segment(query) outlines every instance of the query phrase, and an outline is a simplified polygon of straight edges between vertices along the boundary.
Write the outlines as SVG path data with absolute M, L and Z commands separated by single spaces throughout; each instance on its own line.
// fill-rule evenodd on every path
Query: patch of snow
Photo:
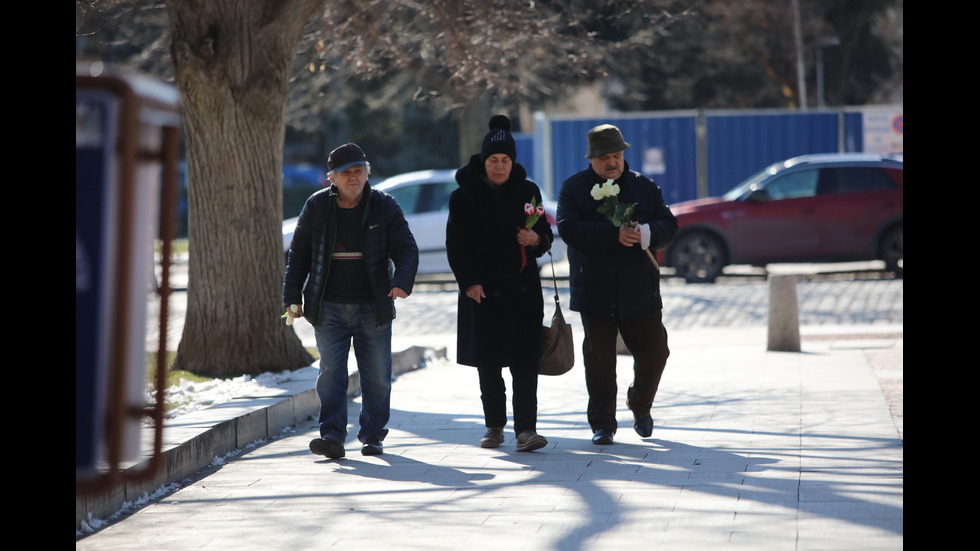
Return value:
M 285 382 L 295 379 L 300 370 L 279 372 L 277 373 L 267 372 L 256 376 L 244 375 L 228 379 L 213 379 L 198 382 L 182 379 L 178 385 L 173 385 L 165 390 L 165 399 L 167 404 L 178 404 L 166 413 L 166 418 L 171 419 L 208 407 L 226 402 L 239 397 L 262 393 L 262 388 L 276 387 Z M 154 384 L 148 383 L 145 391 L 147 403 L 152 403 L 156 400 Z M 317 369 L 308 366 L 302 370 Z

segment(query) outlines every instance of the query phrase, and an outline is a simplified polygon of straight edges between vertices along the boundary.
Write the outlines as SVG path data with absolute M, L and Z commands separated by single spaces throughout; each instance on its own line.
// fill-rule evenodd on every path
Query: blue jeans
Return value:
M 363 442 L 372 436 L 382 441 L 389 431 L 386 427 L 389 420 L 392 364 L 391 349 L 391 323 L 378 327 L 373 303 L 351 304 L 328 303 L 324 302 L 321 314 L 322 325 L 314 325 L 317 346 L 320 356 L 320 371 L 315 384 L 320 402 L 319 427 L 321 436 L 342 443 L 346 442 L 348 417 L 347 400 L 348 378 L 348 360 L 352 339 L 359 376 L 362 401 L 359 422 L 358 440 Z

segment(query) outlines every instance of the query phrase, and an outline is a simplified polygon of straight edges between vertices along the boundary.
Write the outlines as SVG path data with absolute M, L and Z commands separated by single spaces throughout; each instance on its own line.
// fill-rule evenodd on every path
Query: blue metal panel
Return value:
M 596 119 L 580 119 L 576 120 L 560 120 L 550 121 L 551 151 L 552 167 L 551 173 L 553 196 L 558 197 L 563 181 L 577 172 L 588 167 L 588 162 L 585 156 L 587 152 L 587 134 L 590 129 L 604 122 Z
M 535 167 L 534 144 L 534 138 L 533 134 L 527 133 L 512 133 L 515 140 L 517 152 L 517 162 L 521 164 L 526 170 L 529 177 L 534 181 Z
M 532 177 L 554 197 L 558 196 L 562 182 L 573 174 L 588 167 L 586 134 L 591 128 L 606 123 L 618 126 L 632 146 L 624 155 L 631 169 L 644 173 L 660 185 L 669 204 L 696 198 L 705 194 L 715 196 L 723 194 L 749 176 L 775 162 L 803 154 L 863 151 L 864 137 L 862 111 L 818 111 L 775 110 L 760 112 L 707 112 L 701 120 L 692 112 L 643 113 L 604 118 L 550 118 L 537 114 L 529 155 L 519 152 L 519 156 L 534 166 L 525 165 Z M 662 163 L 654 162 L 644 156 L 653 153 L 661 154 Z
M 706 119 L 707 145 L 708 193 L 712 196 L 721 195 L 758 171 L 775 162 L 800 155 L 814 153 L 831 153 L 839 151 L 838 128 L 839 113 L 835 112 L 809 113 L 794 112 L 771 114 L 709 114 Z
M 601 124 L 613 124 L 621 130 L 625 140 L 632 146 L 623 154 L 630 169 L 643 173 L 654 180 L 662 188 L 667 204 L 695 198 L 697 194 L 696 129 L 696 118 L 694 114 L 677 115 L 567 120 L 556 120 L 551 122 L 551 142 L 554 192 L 556 196 L 563 181 L 575 173 L 588 167 L 587 152 L 587 134 L 590 129 Z

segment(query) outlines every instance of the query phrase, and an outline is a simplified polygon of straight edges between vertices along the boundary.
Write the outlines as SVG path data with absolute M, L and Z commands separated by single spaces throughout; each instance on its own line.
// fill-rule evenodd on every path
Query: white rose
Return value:
M 591 190 L 590 195 L 596 200 L 602 200 L 605 196 L 605 190 L 601 184 L 595 184 Z

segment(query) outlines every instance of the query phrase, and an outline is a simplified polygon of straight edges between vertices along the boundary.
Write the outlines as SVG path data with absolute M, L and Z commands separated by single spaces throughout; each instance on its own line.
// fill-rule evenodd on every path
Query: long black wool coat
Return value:
M 525 366 L 536 369 L 540 351 L 541 330 L 543 318 L 543 297 L 537 259 L 548 252 L 555 237 L 545 217 L 540 217 L 531 229 L 541 236 L 541 243 L 535 247 L 525 247 L 526 265 L 522 268 L 521 247 L 517 242 L 516 234 L 528 218 L 523 208 L 534 199 L 540 205 L 541 197 L 538 186 L 527 179 L 526 169 L 515 162 L 509 180 L 498 187 L 486 181 L 485 171 L 478 155 L 474 155 L 468 164 L 457 171 L 456 178 L 459 187 L 451 195 L 449 216 L 447 224 L 447 255 L 459 288 L 457 327 L 457 362 L 464 365 L 483 367 Z M 481 283 L 487 296 L 480 304 L 465 295 L 465 289 Z

